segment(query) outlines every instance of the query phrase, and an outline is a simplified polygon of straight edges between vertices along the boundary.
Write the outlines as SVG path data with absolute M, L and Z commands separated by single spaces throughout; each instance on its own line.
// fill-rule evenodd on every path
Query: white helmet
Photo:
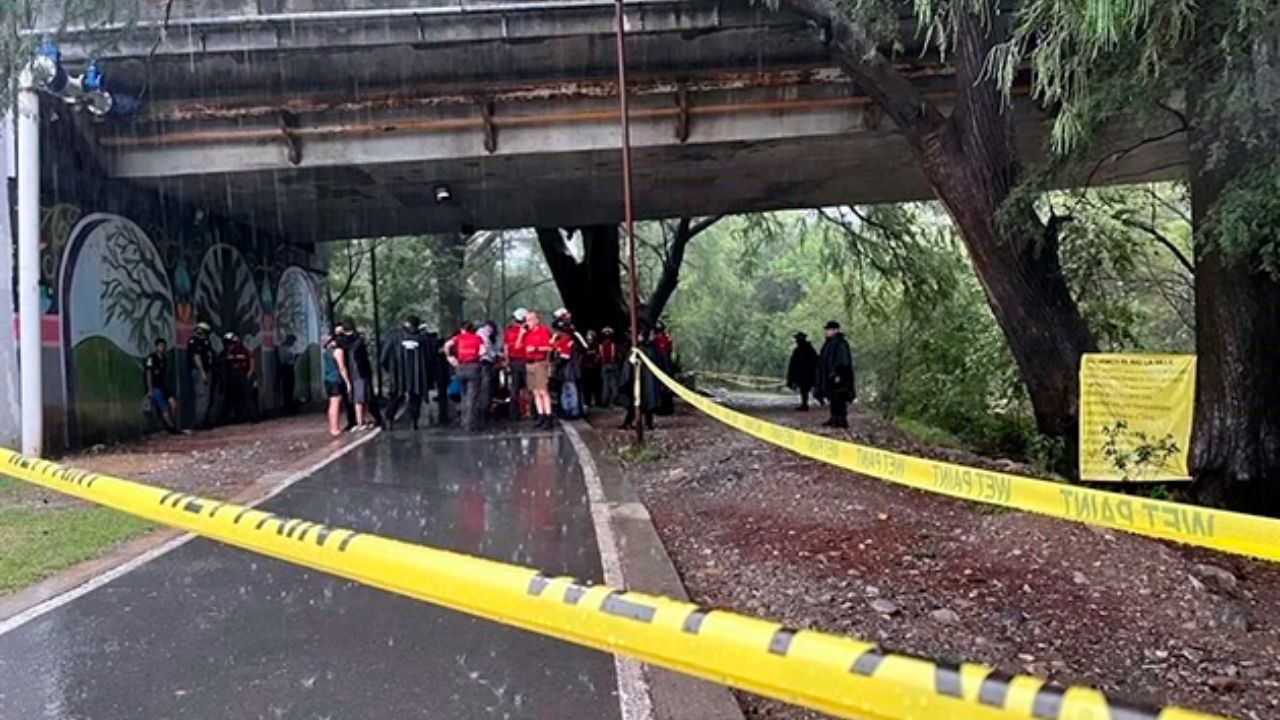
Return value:
M 560 319 L 571 314 L 569 312 L 566 308 L 558 308 L 553 314 L 554 319 Z
M 524 322 L 526 318 L 528 313 L 527 309 L 523 308 L 519 308 L 514 311 L 513 315 L 513 319 L 517 322 Z

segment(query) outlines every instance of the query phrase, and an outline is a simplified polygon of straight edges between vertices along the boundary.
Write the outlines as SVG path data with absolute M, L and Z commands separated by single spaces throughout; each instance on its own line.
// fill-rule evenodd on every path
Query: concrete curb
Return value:
M 576 432 L 593 459 L 603 493 L 601 504 L 607 511 L 609 522 L 619 540 L 617 546 L 625 587 L 688 602 L 688 595 L 645 507 L 634 489 L 625 478 L 619 465 L 607 456 L 607 447 L 594 428 L 583 420 L 565 423 Z M 742 712 L 731 691 L 725 687 L 666 670 L 645 665 L 643 671 L 655 720 L 743 720 Z

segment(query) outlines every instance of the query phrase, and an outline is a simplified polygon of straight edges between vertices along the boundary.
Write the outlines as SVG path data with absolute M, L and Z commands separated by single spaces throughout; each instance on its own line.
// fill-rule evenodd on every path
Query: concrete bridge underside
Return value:
M 540 225 L 571 226 L 618 221 L 622 210 L 612 2 L 411 3 L 407 0 L 344 0 L 341 12 L 319 12 L 335 2 L 221 0 L 176 4 L 166 27 L 158 8 L 122 36 L 106 30 L 80 33 L 62 49 L 70 65 L 105 56 L 112 88 L 145 92 L 147 103 L 135 117 L 95 122 L 77 116 L 79 139 L 109 176 L 139 184 L 303 243 L 353 237 Z M 654 218 L 930 198 L 930 189 L 891 123 L 832 65 L 817 28 L 802 18 L 736 1 L 637 0 L 627 3 L 637 215 Z M 1096 179 L 1113 182 L 1175 177 L 1182 172 L 1185 144 L 1177 137 L 1145 145 L 1106 164 Z M 1048 123 L 1025 97 L 1016 99 L 1018 138 L 1030 163 L 1042 155 Z M 945 106 L 950 79 L 939 63 L 908 50 L 912 80 Z M 1118 125 L 1108 147 L 1127 147 L 1154 131 Z M 438 205 L 433 189 L 448 186 L 454 200 Z M 904 40 L 916 37 L 910 20 L 903 19 Z M 114 49 L 95 52 L 106 39 Z

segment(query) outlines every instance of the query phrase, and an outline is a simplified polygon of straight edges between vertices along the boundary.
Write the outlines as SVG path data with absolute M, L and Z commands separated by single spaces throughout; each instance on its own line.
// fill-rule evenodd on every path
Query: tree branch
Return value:
M 1143 222 L 1121 215 L 1113 215 L 1113 219 L 1128 227 L 1136 229 L 1150 236 L 1167 249 L 1174 257 L 1177 262 L 1191 275 L 1195 274 L 1194 265 L 1178 247 L 1169 238 L 1154 227 Z
M 719 221 L 722 216 L 713 216 L 692 224 L 690 218 L 681 218 L 677 226 L 669 251 L 662 265 L 662 271 L 657 284 L 647 303 L 647 317 L 651 323 L 656 323 L 660 318 L 666 306 L 679 284 L 679 275 L 687 248 L 692 239 Z
M 825 30 L 827 43 L 833 58 L 841 68 L 895 123 L 915 146 L 927 135 L 939 129 L 947 121 L 941 113 L 905 75 L 877 50 L 876 45 L 857 24 L 853 23 L 836 0 L 785 0 L 785 6 L 814 21 Z

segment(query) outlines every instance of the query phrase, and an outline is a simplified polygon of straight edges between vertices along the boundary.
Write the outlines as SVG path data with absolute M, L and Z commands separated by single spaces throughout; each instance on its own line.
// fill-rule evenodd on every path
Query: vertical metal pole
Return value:
M 380 360 L 381 349 L 380 332 L 381 326 L 378 293 L 378 275 L 376 262 L 378 241 L 373 240 L 369 251 L 370 258 L 371 296 L 373 308 L 374 346 L 371 350 L 375 359 L 377 386 L 377 393 L 380 397 L 383 392 L 383 369 Z
M 22 425 L 22 452 L 32 458 L 42 455 L 43 427 L 43 409 L 40 286 L 40 116 L 39 97 L 29 68 L 21 73 L 17 101 L 17 175 L 18 257 L 19 349 Z
M 623 0 L 615 0 L 615 31 L 617 54 L 623 185 L 624 221 L 629 253 L 629 303 L 630 329 L 633 349 L 638 350 L 640 344 L 637 308 L 637 292 L 636 245 L 634 235 L 632 195 L 631 155 L 625 44 L 625 24 Z M 640 375 L 644 370 L 643 365 L 636 365 L 635 372 L 637 381 L 633 399 L 634 403 L 637 444 L 644 444 L 644 428 L 642 386 Z
M 507 236 L 505 231 L 501 231 L 500 242 L 500 246 L 501 256 L 500 260 L 501 276 L 501 316 L 500 325 L 504 323 L 509 316 L 508 311 L 507 282 Z

